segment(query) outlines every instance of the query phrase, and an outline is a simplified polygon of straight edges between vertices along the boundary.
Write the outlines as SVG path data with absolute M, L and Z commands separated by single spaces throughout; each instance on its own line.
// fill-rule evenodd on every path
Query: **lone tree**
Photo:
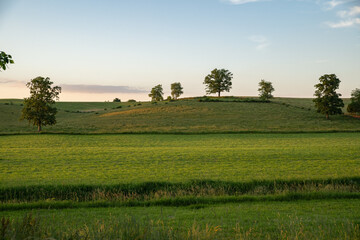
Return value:
M 351 96 L 351 103 L 348 105 L 347 110 L 350 113 L 355 113 L 360 114 L 360 89 L 356 88 L 356 89 L 352 91 Z
M 171 86 L 171 94 L 172 98 L 176 100 L 182 93 L 183 95 L 183 87 L 182 87 L 180 82 L 174 82 L 176 83 L 172 83 Z
M 261 80 L 259 83 L 259 87 L 258 92 L 259 90 L 259 95 L 260 99 L 266 101 L 264 100 L 268 100 L 274 97 L 273 96 L 271 93 L 276 89 L 273 88 L 272 83 L 264 80 Z
M 229 92 L 232 86 L 232 82 L 231 81 L 233 77 L 233 75 L 230 71 L 223 69 L 214 69 L 211 73 L 205 77 L 204 83 L 206 86 L 206 93 L 209 94 L 214 93 L 218 93 L 218 97 L 220 97 L 220 93 L 224 91 L 225 91 Z
M 7 55 L 5 52 L 1 51 L 0 52 L 0 72 L 2 68 L 2 70 L 6 70 L 8 64 L 13 64 L 14 62 L 11 55 Z
M 317 109 L 317 112 L 321 113 L 326 115 L 326 119 L 329 119 L 329 115 L 342 114 L 342 109 L 341 109 L 344 105 L 343 100 L 340 98 L 341 94 L 335 92 L 339 87 L 340 81 L 335 74 L 325 74 L 319 78 L 320 83 L 315 85 L 316 90 L 314 96 L 317 97 L 313 100 Z
M 49 78 L 38 77 L 25 84 L 30 90 L 30 97 L 24 99 L 24 106 L 22 112 L 21 120 L 27 120 L 35 126 L 39 127 L 38 128 L 38 132 L 41 132 L 43 126 L 56 124 L 56 120 L 55 116 L 58 110 L 52 105 L 56 102 L 54 99 L 58 100 L 61 92 L 61 87 L 56 86 L 51 88 L 52 83 Z
M 114 101 L 112 102 L 120 102 L 122 101 L 118 98 L 116 98 L 112 100 Z
M 162 101 L 163 99 L 163 89 L 161 84 L 160 84 L 156 86 L 152 88 L 152 89 L 149 95 L 148 96 L 152 98 L 152 101 Z

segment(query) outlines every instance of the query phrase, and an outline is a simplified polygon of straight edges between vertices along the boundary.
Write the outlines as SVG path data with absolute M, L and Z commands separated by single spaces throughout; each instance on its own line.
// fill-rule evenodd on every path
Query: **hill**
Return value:
M 255 98 L 223 97 L 219 103 L 215 98 L 206 98 L 210 101 L 201 101 L 205 98 L 194 98 L 184 99 L 172 102 L 165 101 L 156 103 L 146 102 L 119 103 L 107 102 L 59 102 L 55 104 L 58 109 L 57 122 L 55 126 L 44 127 L 44 132 L 67 133 L 216 133 L 239 132 L 305 132 L 350 131 L 360 131 L 360 120 L 345 115 L 333 116 L 329 122 L 323 115 L 316 113 L 311 99 L 287 98 L 276 98 L 268 103 L 259 101 Z M 0 133 L 29 133 L 36 132 L 36 128 L 28 125 L 25 121 L 19 122 L 22 106 L 22 100 L 16 100 L 2 99 L 0 103 Z

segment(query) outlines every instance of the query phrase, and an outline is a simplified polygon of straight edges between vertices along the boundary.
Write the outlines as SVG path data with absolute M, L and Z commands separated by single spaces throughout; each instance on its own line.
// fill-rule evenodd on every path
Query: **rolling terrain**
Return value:
M 218 102 L 214 100 L 207 101 L 197 98 L 171 102 L 111 103 L 82 103 L 58 102 L 57 125 L 44 128 L 44 134 L 37 134 L 36 129 L 25 122 L 19 122 L 22 100 L 0 100 L 0 202 L 1 234 L 4 239 L 22 239 L 29 236 L 41 239 L 147 239 L 360 239 L 360 120 L 346 115 L 332 116 L 330 121 L 315 111 L 311 99 L 293 99 L 277 98 L 268 103 L 246 98 L 231 98 L 227 97 Z
M 200 102 L 196 98 L 169 102 L 165 101 L 154 104 L 149 102 L 133 103 L 119 103 L 107 102 L 85 103 L 59 102 L 55 104 L 58 109 L 57 125 L 44 127 L 44 132 L 61 133 L 189 133 L 223 133 L 246 132 L 318 132 L 341 131 L 360 131 L 360 120 L 344 115 L 331 116 L 331 121 L 327 121 L 323 115 L 316 113 L 311 99 L 292 99 L 276 98 L 271 103 L 257 102 L 231 102 L 242 98 L 222 98 L 225 102 Z M 34 133 L 37 129 L 24 121 L 20 122 L 22 100 L 0 100 L 0 133 Z

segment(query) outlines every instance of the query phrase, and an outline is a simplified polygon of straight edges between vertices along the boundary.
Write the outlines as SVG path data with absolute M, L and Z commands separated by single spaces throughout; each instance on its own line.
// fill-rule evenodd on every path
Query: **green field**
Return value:
M 223 98 L 224 102 L 200 102 L 196 99 L 188 99 L 172 102 L 161 102 L 154 104 L 149 102 L 135 103 L 115 103 L 111 102 L 83 103 L 61 102 L 55 103 L 59 111 L 57 118 L 58 124 L 44 128 L 44 132 L 71 133 L 187 133 L 217 133 L 240 132 L 294 132 L 339 131 L 360 131 L 360 120 L 344 115 L 332 116 L 330 121 L 326 120 L 324 116 L 315 112 L 312 99 L 300 99 L 278 98 L 269 103 L 253 102 L 232 102 L 228 100 L 241 100 L 241 98 Z M 0 100 L 0 133 L 23 133 L 36 132 L 37 128 L 29 126 L 27 122 L 20 122 L 19 119 L 21 114 L 22 104 L 21 100 Z M 345 103 L 350 102 L 346 98 Z
M 31 212 L 38 222 L 30 222 L 37 226 L 33 232 L 29 230 L 18 231 L 18 235 L 29 235 L 42 238 L 54 236 L 58 239 L 67 239 L 71 237 L 77 239 L 84 239 L 88 237 L 98 239 L 134 239 L 138 238 L 153 239 L 356 239 L 360 238 L 359 219 L 360 211 L 359 206 L 360 200 L 328 200 L 318 201 L 311 201 L 251 203 L 181 207 L 156 207 L 108 208 L 49 210 L 39 210 Z M 3 213 L 5 217 L 13 217 L 18 223 L 12 224 L 17 228 L 23 227 L 25 211 L 11 211 Z
M 311 99 L 289 99 L 279 98 L 270 103 L 254 102 L 232 102 L 240 98 L 223 98 L 221 102 L 200 102 L 196 99 L 188 99 L 174 102 L 144 103 L 56 103 L 59 110 L 57 126 L 43 128 L 47 134 L 37 134 L 35 128 L 18 121 L 22 106 L 21 100 L 0 100 L 0 197 L 1 239 L 22 239 L 29 237 L 44 239 L 51 237 L 58 239 L 329 239 L 360 239 L 360 120 L 346 115 L 333 116 L 330 121 L 314 111 Z
M 1 186 L 14 186 L 44 184 L 99 184 L 138 183 L 150 181 L 182 182 L 192 180 L 206 179 L 228 181 L 275 180 L 273 179 L 323 179 L 360 176 L 360 133 L 335 133 L 330 134 L 230 134 L 200 135 L 48 135 L 4 136 L 0 137 L 0 177 Z

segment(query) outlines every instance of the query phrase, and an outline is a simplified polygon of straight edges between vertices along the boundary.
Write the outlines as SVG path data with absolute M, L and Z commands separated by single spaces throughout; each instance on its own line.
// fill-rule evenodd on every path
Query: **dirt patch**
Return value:
M 100 117 L 109 117 L 121 115 L 145 115 L 161 113 L 169 113 L 194 112 L 198 111 L 198 109 L 193 107 L 185 106 L 164 106 L 160 107 L 153 107 L 134 109 L 126 110 L 115 112 L 106 113 L 99 116 Z

